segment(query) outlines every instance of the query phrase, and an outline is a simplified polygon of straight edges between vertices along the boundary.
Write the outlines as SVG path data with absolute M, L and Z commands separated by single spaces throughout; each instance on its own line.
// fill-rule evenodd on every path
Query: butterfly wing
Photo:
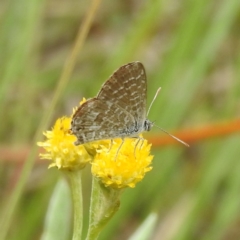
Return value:
M 138 124 L 137 128 L 142 128 L 142 124 L 146 119 L 146 109 L 147 87 L 147 82 L 146 77 L 145 70 L 141 62 L 132 62 L 121 67 L 105 82 L 96 98 L 100 100 L 110 107 L 115 105 L 115 108 L 120 108 L 132 115 L 134 119 L 134 121 Z
M 75 113 L 72 119 L 71 128 L 73 134 L 76 135 L 77 139 L 76 145 L 98 140 L 109 139 L 128 136 L 133 132 L 135 128 L 134 121 L 133 117 L 125 111 L 120 111 L 112 106 L 114 105 L 109 106 L 104 102 L 96 98 L 92 98 L 87 101 L 81 105 Z M 127 124 L 128 128 L 125 128 Z

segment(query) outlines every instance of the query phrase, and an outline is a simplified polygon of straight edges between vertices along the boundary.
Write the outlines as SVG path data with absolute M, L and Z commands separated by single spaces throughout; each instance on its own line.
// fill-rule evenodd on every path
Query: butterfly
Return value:
M 85 102 L 77 109 L 72 118 L 71 125 L 71 132 L 77 137 L 77 141 L 73 144 L 78 145 L 99 140 L 112 139 L 119 138 L 132 137 L 140 139 L 139 134 L 145 131 L 150 131 L 154 123 L 147 119 L 148 112 L 146 111 L 147 91 L 147 80 L 145 70 L 143 64 L 137 61 L 122 66 L 112 74 L 108 80 L 104 83 L 96 97 L 90 99 Z M 185 144 L 184 142 L 168 133 L 164 130 L 159 128 L 177 140 Z M 157 94 L 156 94 L 150 106 L 151 106 Z

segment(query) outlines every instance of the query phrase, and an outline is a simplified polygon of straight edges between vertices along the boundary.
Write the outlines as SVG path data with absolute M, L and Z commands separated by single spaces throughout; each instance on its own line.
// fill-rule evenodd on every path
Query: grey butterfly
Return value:
M 153 123 L 146 119 L 146 108 L 147 86 L 146 74 L 142 63 L 138 62 L 132 62 L 121 67 L 116 71 L 113 74 L 104 84 L 96 97 L 88 100 L 79 107 L 73 116 L 71 124 L 71 128 L 72 132 L 77 138 L 75 145 L 83 144 L 89 142 L 98 140 L 119 138 L 132 137 L 137 137 L 139 133 L 150 130 L 153 124 Z
M 71 124 L 71 131 L 78 138 L 74 145 L 78 145 L 99 140 L 120 138 L 124 139 L 126 137 L 135 137 L 140 140 L 139 134 L 144 131 L 149 131 L 153 125 L 153 123 L 147 119 L 148 112 L 146 112 L 147 88 L 147 82 L 145 70 L 143 64 L 137 61 L 122 66 L 117 70 L 113 74 L 103 85 L 96 97 L 88 100 L 79 107 L 73 116 Z M 163 131 L 178 141 L 188 146 L 185 142 L 173 136 L 161 128 L 159 128 Z M 157 95 L 156 94 L 150 106 L 150 108 Z M 157 92 L 158 94 L 160 87 Z

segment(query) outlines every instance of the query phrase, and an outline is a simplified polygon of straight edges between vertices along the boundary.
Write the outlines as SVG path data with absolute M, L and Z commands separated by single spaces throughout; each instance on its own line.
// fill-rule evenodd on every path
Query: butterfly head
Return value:
M 147 119 L 146 119 L 144 123 L 144 131 L 150 131 L 152 127 L 154 124 L 154 123 L 150 121 Z

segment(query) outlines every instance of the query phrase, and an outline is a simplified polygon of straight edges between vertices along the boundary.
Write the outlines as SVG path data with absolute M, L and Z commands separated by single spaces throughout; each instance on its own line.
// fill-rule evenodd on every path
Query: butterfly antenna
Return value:
M 147 112 L 147 117 L 153 104 L 155 100 L 161 89 L 161 87 L 159 88 L 158 89 L 151 103 Z
M 189 147 L 189 144 L 186 143 L 180 139 L 174 136 L 166 131 L 160 127 L 154 124 L 154 126 L 155 126 L 168 135 L 177 141 L 188 147 Z

